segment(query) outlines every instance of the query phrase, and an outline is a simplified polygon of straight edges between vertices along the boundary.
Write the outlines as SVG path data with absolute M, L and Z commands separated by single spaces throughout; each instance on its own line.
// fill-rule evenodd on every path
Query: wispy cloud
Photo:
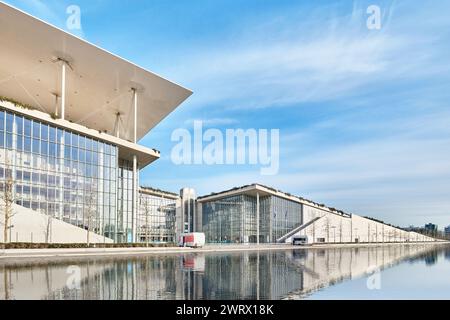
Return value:
M 130 6 L 79 0 L 83 11 L 97 5 L 97 11 L 108 10 L 108 18 L 120 21 L 113 31 L 96 34 L 92 30 L 103 30 L 102 19 L 87 25 L 85 29 L 115 49 L 118 38 L 133 44 L 121 55 L 132 59 L 137 53 L 146 66 L 193 89 L 195 94 L 145 139 L 145 143 L 162 151 L 163 158 L 148 168 L 142 175 L 142 183 L 173 190 L 186 186 L 196 187 L 200 195 L 248 183 L 259 182 L 352 212 L 378 217 L 397 224 L 420 224 L 430 221 L 449 225 L 450 205 L 446 191 L 450 189 L 449 146 L 450 56 L 450 21 L 446 14 L 450 9 L 446 1 L 377 1 L 383 13 L 382 30 L 370 31 L 366 28 L 367 8 L 373 1 L 352 1 L 288 2 L 265 1 L 244 13 L 238 2 L 221 2 L 221 11 L 200 1 L 193 4 L 176 3 L 177 10 L 143 2 L 141 17 L 150 14 L 158 19 L 135 19 L 137 12 L 124 12 Z M 191 127 L 195 119 L 203 120 L 205 127 L 276 128 L 281 129 L 281 145 L 280 174 L 272 177 L 259 176 L 259 167 L 216 166 L 212 167 L 174 166 L 170 160 L 172 130 L 179 127 Z M 61 27 L 65 25 L 67 2 L 36 0 L 32 1 L 16 0 L 32 12 Z M 197 23 L 199 19 L 197 6 L 202 6 L 202 14 L 208 22 Z
M 444 66 L 436 67 L 436 61 L 439 57 L 442 39 L 437 35 L 407 34 L 390 20 L 403 20 L 401 15 L 392 17 L 394 11 L 393 6 L 387 6 L 382 32 L 372 32 L 365 28 L 366 12 L 356 5 L 352 12 L 345 14 L 312 14 L 310 18 L 296 15 L 284 19 L 289 21 L 274 29 L 273 24 L 267 23 L 262 27 L 253 27 L 258 32 L 247 31 L 242 39 L 236 40 L 237 45 L 226 45 L 220 48 L 199 48 L 199 54 L 187 57 L 185 67 L 177 67 L 176 76 L 192 86 L 201 88 L 194 98 L 199 106 L 208 103 L 220 103 L 239 109 L 297 105 L 310 102 L 329 101 L 360 95 L 364 92 L 370 92 L 371 87 L 413 79 L 417 76 L 430 76 L 450 67 Z M 265 38 L 276 39 L 269 42 Z M 302 22 L 294 21 L 300 17 Z

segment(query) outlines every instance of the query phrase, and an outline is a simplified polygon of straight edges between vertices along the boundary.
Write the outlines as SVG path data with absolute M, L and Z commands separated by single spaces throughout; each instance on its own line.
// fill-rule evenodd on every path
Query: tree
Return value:
M 45 219 L 42 226 L 44 231 L 45 241 L 47 244 L 52 242 L 52 229 L 54 216 L 53 215 L 53 211 L 54 205 L 50 203 L 48 206 L 49 206 L 49 209 L 47 210 L 47 214 L 45 214 Z
M 145 221 L 145 237 L 146 245 L 148 248 L 149 243 L 150 233 L 149 235 L 150 229 L 150 217 L 151 211 L 149 203 L 149 198 L 144 195 L 142 196 L 141 197 L 141 208 L 143 208 L 143 212 Z
M 85 195 L 85 202 L 86 200 L 85 209 L 85 225 L 87 232 L 87 236 L 86 240 L 87 246 L 88 248 L 90 245 L 90 234 L 93 229 L 94 223 L 97 216 L 97 194 L 92 182 L 87 185 L 90 187 L 85 188 L 87 195 Z
M 9 164 L 9 160 L 6 160 L 5 167 L 5 177 L 3 189 L 1 193 L 1 203 L 3 218 L 1 221 L 1 225 L 3 225 L 3 236 L 4 248 L 11 239 L 8 240 L 8 236 L 9 230 L 13 227 L 11 224 L 12 219 L 16 214 L 13 209 L 13 205 L 15 201 L 14 194 L 15 182 L 10 165 Z
M 44 229 L 45 241 L 47 244 L 51 242 L 51 238 L 52 230 L 53 219 L 52 215 L 45 215 L 45 219 L 43 227 Z

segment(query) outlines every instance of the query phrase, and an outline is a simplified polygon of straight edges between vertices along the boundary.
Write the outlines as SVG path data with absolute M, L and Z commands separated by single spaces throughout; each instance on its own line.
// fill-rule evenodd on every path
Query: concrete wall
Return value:
M 13 215 L 11 222 L 12 227 L 8 236 L 10 240 L 9 242 L 46 243 L 47 234 L 48 216 L 26 208 L 13 204 Z M 64 243 L 68 244 L 73 243 L 87 243 L 87 231 L 72 225 L 56 219 L 52 219 L 50 224 L 49 243 Z M 90 243 L 113 243 L 113 240 L 90 232 Z M 4 242 L 3 235 L 3 225 L 0 225 L 0 243 Z M 0 212 L 0 222 L 4 222 L 4 216 L 3 212 Z
M 394 243 L 411 242 L 434 242 L 437 240 L 414 232 L 409 232 L 375 221 L 356 215 L 352 215 L 351 217 L 328 213 L 322 216 L 317 212 L 315 216 L 310 209 L 305 224 L 316 217 L 322 217 L 312 224 L 285 241 L 290 244 L 294 236 L 308 236 L 310 243 Z
M 326 215 L 327 215 L 328 212 L 327 211 L 318 209 L 307 205 L 303 205 L 303 224 L 306 224 L 316 218 L 322 217 Z

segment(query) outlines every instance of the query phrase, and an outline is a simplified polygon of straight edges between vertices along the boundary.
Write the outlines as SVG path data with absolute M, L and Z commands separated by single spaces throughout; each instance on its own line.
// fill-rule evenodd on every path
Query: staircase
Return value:
M 277 243 L 284 243 L 286 240 L 287 239 L 291 237 L 297 233 L 308 227 L 314 223 L 322 218 L 323 217 L 317 217 L 309 222 L 298 227 L 294 229 L 282 237 L 278 239 L 277 238 Z

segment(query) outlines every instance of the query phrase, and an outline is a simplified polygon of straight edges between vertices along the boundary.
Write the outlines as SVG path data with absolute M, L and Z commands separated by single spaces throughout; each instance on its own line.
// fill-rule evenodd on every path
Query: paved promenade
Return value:
M 9 259 L 16 260 L 23 258 L 33 258 L 37 260 L 46 258 L 61 257 L 73 258 L 80 257 L 105 257 L 124 256 L 155 255 L 181 254 L 194 253 L 210 253 L 252 251 L 298 250 L 311 249 L 321 249 L 345 247 L 345 248 L 358 247 L 368 247 L 388 245 L 426 245 L 449 244 L 449 242 L 441 242 L 439 243 L 412 243 L 408 244 L 402 243 L 380 244 L 382 243 L 372 244 L 329 244 L 309 246 L 296 246 L 281 244 L 249 245 L 211 245 L 196 249 L 190 248 L 169 247 L 159 248 L 104 248 L 98 249 L 94 248 L 86 249 L 20 249 L 0 250 L 0 261 Z

